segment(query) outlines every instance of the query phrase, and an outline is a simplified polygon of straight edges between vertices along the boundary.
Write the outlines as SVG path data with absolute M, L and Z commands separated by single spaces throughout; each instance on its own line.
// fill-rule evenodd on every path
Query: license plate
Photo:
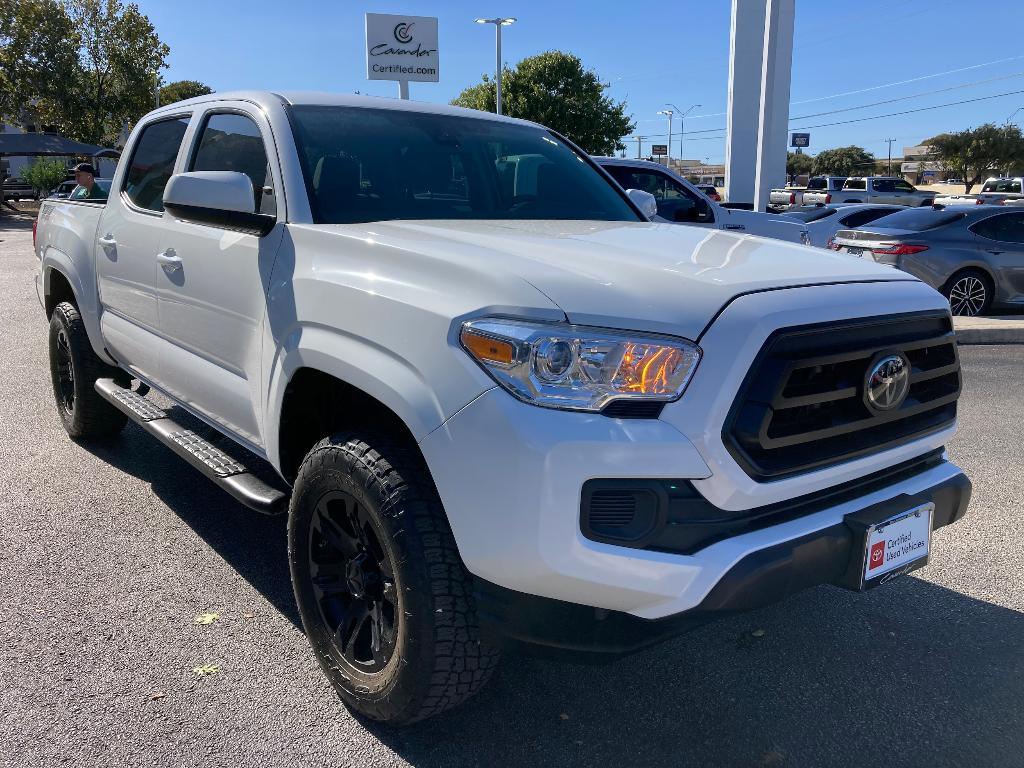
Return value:
M 867 589 L 882 584 L 925 565 L 929 555 L 934 503 L 927 503 L 867 527 L 860 588 Z
M 860 257 L 863 255 L 864 249 L 860 248 L 851 247 L 847 247 L 846 252 L 850 255 Z

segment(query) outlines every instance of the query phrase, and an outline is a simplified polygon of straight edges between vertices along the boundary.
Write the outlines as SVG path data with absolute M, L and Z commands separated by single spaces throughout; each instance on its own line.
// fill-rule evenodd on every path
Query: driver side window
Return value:
M 611 174 L 624 189 L 638 189 L 650 193 L 656 198 L 659 216 L 670 221 L 713 222 L 714 218 L 710 208 L 705 200 L 665 174 L 652 170 L 623 167 L 607 168 Z

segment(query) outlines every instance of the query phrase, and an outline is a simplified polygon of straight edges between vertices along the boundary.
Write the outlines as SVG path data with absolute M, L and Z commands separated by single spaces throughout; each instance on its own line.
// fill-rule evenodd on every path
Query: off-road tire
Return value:
M 127 383 L 128 379 L 120 370 L 104 363 L 93 350 L 78 309 L 70 302 L 62 302 L 54 308 L 49 325 L 49 356 L 51 377 L 57 409 L 65 429 L 72 438 L 87 439 L 108 438 L 120 432 L 127 422 L 127 417 L 101 397 L 93 387 L 99 378 L 112 378 Z
M 359 716 L 401 726 L 438 714 L 462 702 L 484 686 L 498 662 L 498 651 L 480 641 L 470 578 L 462 562 L 438 494 L 418 453 L 394 439 L 352 432 L 327 437 L 312 448 L 300 466 L 291 499 L 288 526 L 288 552 L 294 591 L 305 631 L 320 665 L 345 704 Z M 313 581 L 314 569 L 321 580 L 319 566 L 313 563 L 318 520 L 322 528 L 324 502 L 340 492 L 355 501 L 389 559 L 393 577 L 390 594 L 398 596 L 393 628 L 394 644 L 386 663 L 378 672 L 366 673 L 347 661 L 331 627 Z

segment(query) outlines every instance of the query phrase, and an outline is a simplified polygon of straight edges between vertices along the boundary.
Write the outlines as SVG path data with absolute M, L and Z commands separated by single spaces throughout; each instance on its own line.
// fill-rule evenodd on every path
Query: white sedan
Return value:
M 897 211 L 902 210 L 907 206 L 888 204 L 863 203 L 831 206 L 818 205 L 794 207 L 781 214 L 805 225 L 809 231 L 811 245 L 824 248 L 837 231 L 845 229 L 855 229 L 868 224 Z

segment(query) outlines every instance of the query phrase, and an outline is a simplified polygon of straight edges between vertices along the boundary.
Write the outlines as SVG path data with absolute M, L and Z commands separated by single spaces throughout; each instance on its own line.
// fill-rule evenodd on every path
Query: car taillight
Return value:
M 33 247 L 35 247 L 36 243 L 37 231 L 37 227 L 38 221 L 33 219 L 32 225 L 32 229 Z
M 826 248 L 833 250 L 839 250 L 839 246 L 837 246 L 834 240 L 834 237 L 830 236 L 826 244 Z
M 790 195 L 790 199 L 789 201 L 791 205 L 795 205 L 796 200 L 795 193 L 791 193 Z
M 831 194 L 827 193 L 825 197 L 825 204 L 830 204 L 831 202 Z
M 872 249 L 872 253 L 876 255 L 908 255 L 917 253 L 927 250 L 929 246 L 919 245 L 898 244 L 887 248 Z

